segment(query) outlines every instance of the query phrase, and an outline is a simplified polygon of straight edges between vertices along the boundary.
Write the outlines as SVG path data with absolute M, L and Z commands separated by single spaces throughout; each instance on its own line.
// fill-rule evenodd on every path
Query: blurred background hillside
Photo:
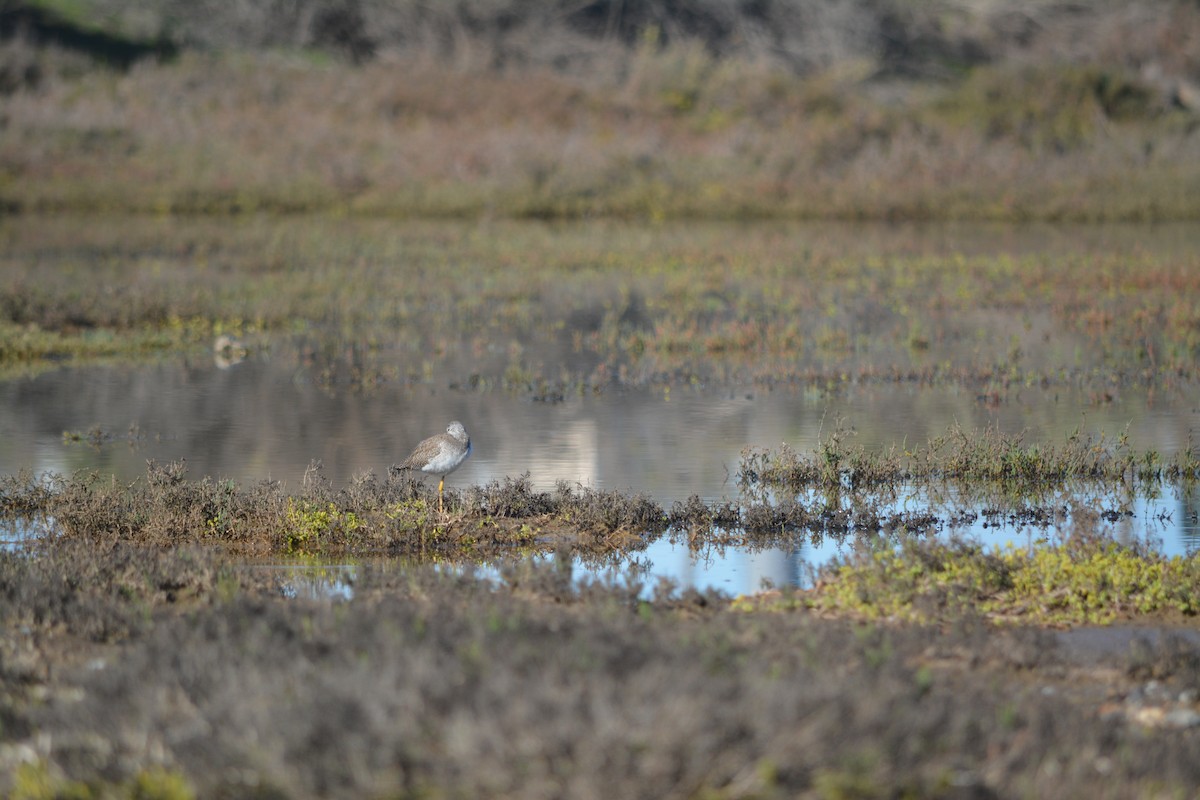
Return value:
M 0 201 L 9 212 L 72 209 L 194 212 L 342 210 L 417 215 L 794 217 L 1191 220 L 1200 213 L 1200 4 L 1192 0 L 1066 2 L 1059 0 L 594 0 L 486 0 L 454 3 L 407 0 L 0 0 Z

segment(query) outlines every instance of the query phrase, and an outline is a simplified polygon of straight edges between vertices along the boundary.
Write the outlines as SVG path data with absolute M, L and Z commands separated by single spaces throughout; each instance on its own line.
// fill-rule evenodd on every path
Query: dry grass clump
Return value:
M 465 506 L 481 513 L 513 518 L 526 518 L 542 516 L 553 512 L 555 503 L 550 494 L 536 491 L 531 484 L 530 475 L 526 473 L 516 478 L 507 477 L 502 481 L 494 480 L 481 487 L 474 487 L 465 491 L 464 502 Z M 569 495 L 569 489 L 565 492 Z
M 697 496 L 692 494 L 686 501 L 676 501 L 668 513 L 667 519 L 671 526 L 680 529 L 693 529 L 708 530 L 714 528 L 727 529 L 740 526 L 742 519 L 741 510 L 738 504 L 728 501 L 706 503 Z
M 595 530 L 607 532 L 628 531 L 636 533 L 662 531 L 667 525 L 667 516 L 661 506 L 650 498 L 640 493 L 629 495 L 613 490 L 598 490 L 590 487 L 574 488 L 560 481 L 557 489 L 556 497 L 559 513 L 565 521 L 587 530 Z
M 117 541 L 62 540 L 49 547 L 31 546 L 37 557 L 26 551 L 0 550 L 0 595 L 4 625 L 11 630 L 25 629 L 45 633 L 64 629 L 72 635 L 97 642 L 118 642 L 151 629 L 153 621 L 151 610 L 164 604 L 187 603 L 211 599 L 219 584 L 221 570 L 211 557 L 201 551 L 166 547 L 137 547 Z M 31 675 L 45 681 L 44 666 L 36 668 L 27 665 Z

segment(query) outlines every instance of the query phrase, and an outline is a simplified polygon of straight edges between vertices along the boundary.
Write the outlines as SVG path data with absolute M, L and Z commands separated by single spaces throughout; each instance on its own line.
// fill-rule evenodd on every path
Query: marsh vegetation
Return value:
M 433 380 L 462 389 L 515 391 L 546 397 L 624 387 L 755 384 L 837 387 L 866 384 L 953 383 L 999 400 L 1021 386 L 1081 387 L 1102 402 L 1126 386 L 1174 390 L 1193 384 L 1200 359 L 1200 253 L 1194 226 L 1027 228 L 696 223 L 637 225 L 624 223 L 422 222 L 365 219 L 252 217 L 214 220 L 25 216 L 0 226 L 5 281 L 0 288 L 0 366 L 12 374 L 77 360 L 151 358 L 160 353 L 207 352 L 222 333 L 296 361 L 317 381 L 334 387 L 367 388 L 381 382 L 412 384 Z
M 1195 785 L 1194 697 L 1198 679 L 1193 641 L 1146 632 L 1130 650 L 1089 651 L 1062 634 L 1026 627 L 992 629 L 972 615 L 947 628 L 858 625 L 801 613 L 731 608 L 723 598 L 696 594 L 644 602 L 633 585 L 575 584 L 564 564 L 511 566 L 496 584 L 427 567 L 363 573 L 351 602 L 282 599 L 271 580 L 203 552 L 73 543 L 30 557 L 0 553 L 0 586 L 11 601 L 3 606 L 5 757 L 17 796 L 288 796 L 375 795 L 607 796 L 612 794 L 684 796 L 879 796 L 903 791 L 922 796 L 1139 794 Z
M 569 483 L 547 490 L 518 475 L 448 488 L 449 513 L 437 514 L 434 487 L 373 472 L 333 480 L 315 468 L 301 484 L 190 473 L 183 462 L 161 461 L 131 477 L 96 468 L 49 475 L 13 467 L 0 490 L 6 523 L 25 532 L 0 556 L 5 786 L 17 796 L 603 795 L 612 792 L 721 796 L 1040 795 L 1133 794 L 1190 787 L 1198 717 L 1194 631 L 1196 560 L 1111 534 L 1135 496 L 1194 479 L 1198 452 L 1187 439 L 1189 405 L 1163 402 L 1194 388 L 1194 250 L 1166 242 L 1157 251 L 1078 238 L 1079 246 L 938 244 L 903 228 L 876 240 L 778 227 L 406 223 L 364 220 L 106 221 L 26 218 L 5 227 L 9 332 L 53 345 L 6 356 L 13 385 L 36 387 L 50 369 L 82 377 L 88 341 L 110 343 L 99 363 L 146 401 L 157 381 L 127 376 L 177 358 L 187 363 L 168 397 L 185 396 L 205 371 L 229 377 L 268 362 L 329 400 L 339 415 L 382 401 L 384 426 L 397 406 L 439 408 L 459 397 L 502 408 L 508 397 L 546 409 L 652 393 L 698 403 L 733 392 L 805 396 L 835 410 L 853 394 L 919 386 L 961 393 L 985 417 L 1057 394 L 1120 415 L 1136 393 L 1173 412 L 1174 448 L 1155 450 L 1087 427 L 1061 439 L 954 426 L 866 447 L 834 418 L 809 449 L 752 447 L 731 470 L 745 485 L 732 500 L 672 500 Z M 740 598 L 656 583 L 637 555 L 667 537 L 698 554 L 839 540 L 846 550 L 811 583 Z M 147 425 L 103 429 L 83 415 L 39 445 L 73 454 L 130 452 L 176 434 L 175 410 Z M 354 565 L 348 595 L 306 596 L 255 562 Z M 1038 546 L 997 550 L 954 540 L 967 515 L 979 512 L 1037 531 Z M 1144 626 L 1091 651 L 1045 628 L 1101 623 Z M 238 414 L 281 415 L 278 382 L 220 382 L 221 393 L 254 391 Z M 243 363 L 217 367 L 210 348 L 217 333 L 235 335 L 247 347 Z M 895 505 L 915 483 L 954 502 Z M 1109 308 L 1108 323 L 1084 323 L 1087 308 Z M 23 403 L 50 405 L 36 390 Z
M 1200 395 L 1200 13 L 1194 3 L 759 2 L 639 3 L 328 1 L 298 3 L 0 2 L 0 694 L 0 794 L 25 797 L 1186 797 L 1200 784 L 1196 397 Z M 730 594 L 669 579 L 646 555 L 665 541 L 695 562 L 765 552 L 806 575 Z M 471 430 L 476 452 L 448 485 L 442 513 L 433 487 L 387 467 L 455 416 Z M 336 576 L 337 591 L 297 589 L 289 568 Z
M 627 5 L 619 2 L 499 2 L 439 9 L 418 2 L 327 1 L 299 4 L 197 4 L 156 0 L 131 9 L 103 0 L 80 3 L 9 2 L 5 7 L 48 9 L 39 15 L 8 10 L 0 89 L 8 91 L 0 140 L 3 206 L 24 211 L 92 210 L 197 213 L 329 211 L 396 215 L 567 218 L 598 215 L 643 218 L 839 218 L 1155 220 L 1196 218 L 1199 11 L 1189 2 L 1022 3 L 792 2 Z M 127 69 L 89 69 L 88 56 L 104 47 L 71 46 L 58 31 L 72 26 L 142 46 L 147 56 Z M 155 58 L 164 41 L 178 49 L 172 58 Z

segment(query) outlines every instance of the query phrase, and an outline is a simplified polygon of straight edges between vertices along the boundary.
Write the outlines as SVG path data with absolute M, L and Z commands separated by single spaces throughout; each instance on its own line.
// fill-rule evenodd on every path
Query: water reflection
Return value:
M 669 578 L 682 588 L 713 589 L 733 595 L 752 593 L 769 586 L 809 588 L 821 568 L 828 566 L 835 559 L 845 559 L 859 549 L 894 545 L 898 540 L 893 534 L 830 536 L 769 547 L 738 546 L 690 548 L 686 535 L 667 535 L 652 541 L 640 557 L 650 563 L 652 576 Z M 1188 518 L 1177 512 L 1187 505 L 1182 492 L 1169 487 L 1159 496 L 1135 498 L 1123 514 L 1111 510 L 1122 504 L 1116 497 L 1096 496 L 1076 509 L 1076 513 L 1089 515 L 1106 508 L 1114 521 L 1101 523 L 1100 527 L 1116 540 L 1128 544 L 1149 544 L 1165 556 L 1187 555 L 1200 546 L 1200 527 L 1194 514 Z M 1052 524 L 1020 522 L 1020 514 L 980 514 L 981 506 L 963 505 L 958 510 L 967 524 L 939 525 L 932 535 L 953 536 L 977 543 L 989 549 L 1013 547 L 1027 549 L 1066 538 L 1075 522 L 1065 508 Z M 900 501 L 885 510 L 898 510 Z M 584 574 L 594 576 L 599 573 L 584 569 Z
M 1190 484 L 1178 491 L 1178 516 L 1174 519 L 1183 549 L 1190 552 L 1200 549 L 1200 491 L 1195 484 Z
M 671 579 L 679 588 L 694 588 L 701 591 L 715 590 L 731 595 L 751 593 L 767 587 L 802 587 L 810 585 L 815 568 L 832 557 L 832 548 L 797 545 L 786 547 L 749 548 L 735 547 L 692 549 L 680 538 L 663 537 L 652 543 L 643 556 L 652 566 L 653 576 Z
M 1187 393 L 1124 394 L 1119 401 L 1099 405 L 1061 390 L 1025 389 L 999 405 L 981 404 L 974 392 L 954 387 L 861 387 L 833 396 L 811 391 L 743 388 L 729 390 L 615 391 L 547 404 L 506 393 L 454 391 L 437 385 L 385 386 L 369 393 L 330 392 L 297 379 L 296 364 L 285 359 L 256 359 L 221 370 L 208 362 L 164 364 L 152 367 L 68 369 L 0 384 L 0 472 L 98 470 L 128 481 L 144 474 L 146 460 L 186 460 L 191 478 L 207 475 L 250 483 L 272 478 L 296 488 L 312 460 L 319 461 L 336 486 L 369 469 L 380 475 L 432 431 L 460 418 L 471 431 L 475 453 L 449 481 L 454 488 L 529 472 L 536 487 L 549 490 L 560 480 L 599 488 L 643 491 L 666 505 L 694 494 L 708 501 L 738 495 L 734 479 L 744 447 L 774 448 L 785 442 L 800 452 L 810 451 L 842 418 L 857 431 L 852 443 L 872 447 L 923 445 L 955 424 L 966 430 L 994 426 L 1007 433 L 1023 433 L 1027 441 L 1061 442 L 1074 430 L 1111 439 L 1127 431 L 1131 447 L 1173 455 L 1200 425 L 1200 409 Z M 64 440 L 64 433 L 95 430 L 113 434 L 96 446 Z
M 305 380 L 295 361 L 277 354 L 219 368 L 209 359 L 136 368 L 66 369 L 0 384 L 0 473 L 93 470 L 131 481 L 145 474 L 145 460 L 186 460 L 190 477 L 230 478 L 247 485 L 272 478 L 297 491 L 310 462 L 317 460 L 336 487 L 369 470 L 381 475 L 417 442 L 452 419 L 464 420 L 472 434 L 475 455 L 447 481 L 450 490 L 529 472 L 535 487 L 549 491 L 559 480 L 598 488 L 642 491 L 667 507 L 694 494 L 710 502 L 738 496 L 735 478 L 743 448 L 787 445 L 809 452 L 840 418 L 851 424 L 864 447 L 920 445 L 956 424 L 967 430 L 989 426 L 1036 441 L 1060 442 L 1074 430 L 1114 438 L 1125 431 L 1134 450 L 1155 449 L 1168 457 L 1187 444 L 1200 419 L 1195 399 L 1185 394 L 1124 392 L 1118 401 L 1097 405 L 1063 390 L 1024 389 L 998 405 L 982 404 L 973 392 L 954 387 L 860 387 L 832 396 L 805 390 L 765 390 L 756 387 L 718 390 L 624 391 L 569 397 L 558 403 L 539 403 L 506 393 L 454 391 L 437 385 L 386 385 L 372 392 L 329 392 Z M 777 585 L 801 585 L 812 568 L 845 551 L 834 542 L 758 551 L 692 552 L 686 544 L 666 535 L 651 543 L 643 555 L 659 574 L 685 585 L 739 593 L 758 589 L 765 579 Z M 1127 505 L 1133 516 L 1121 516 L 1110 527 L 1117 537 L 1157 538 L 1167 553 L 1185 553 L 1200 545 L 1200 492 L 1166 487 L 1158 498 L 1081 498 L 1093 508 Z M 1032 542 L 1046 533 L 1035 526 L 1001 525 L 981 514 L 956 531 L 992 544 Z M 931 504 L 936 498 L 901 492 L 893 502 L 897 510 Z M 121 435 L 72 442 L 63 432 L 95 429 Z M 11 547 L 23 532 L 0 539 L 0 546 Z M 1053 499 L 1063 506 L 1080 497 Z
M 294 563 L 277 563 L 249 564 L 242 567 L 256 578 L 269 580 L 284 597 L 313 600 L 324 599 L 347 600 L 353 597 L 358 567 L 352 564 L 319 564 L 298 562 Z
M 49 525 L 46 521 L 42 520 L 18 518 L 0 521 L 0 551 L 19 551 L 46 535 Z

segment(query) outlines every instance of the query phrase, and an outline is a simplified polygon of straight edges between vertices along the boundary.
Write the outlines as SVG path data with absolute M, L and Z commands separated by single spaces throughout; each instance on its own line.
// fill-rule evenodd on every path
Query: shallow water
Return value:
M 667 505 L 695 494 L 708 501 L 737 495 L 736 474 L 743 448 L 776 448 L 784 442 L 801 452 L 809 451 L 842 420 L 856 431 L 853 443 L 869 447 L 920 446 L 954 425 L 968 431 L 990 427 L 1023 435 L 1026 441 L 1059 444 L 1073 431 L 1114 440 L 1124 432 L 1135 451 L 1153 449 L 1168 457 L 1187 444 L 1190 433 L 1200 431 L 1200 401 L 1186 393 L 1126 394 L 1100 405 L 1067 390 L 1021 389 L 996 406 L 959 387 L 876 386 L 837 393 L 750 387 L 716 390 L 618 391 L 566 397 L 563 402 L 545 403 L 508 393 L 456 391 L 434 386 L 381 388 L 371 392 L 329 391 L 304 380 L 294 367 L 262 359 L 222 369 L 206 364 L 180 363 L 148 367 L 63 369 L 22 380 L 0 382 L 0 472 L 28 469 L 69 474 L 77 470 L 98 470 L 128 481 L 145 473 L 146 460 L 186 460 L 190 477 L 212 476 L 250 483 L 269 478 L 297 488 L 311 462 L 319 461 L 327 478 L 339 485 L 368 470 L 382 475 L 424 437 L 442 430 L 451 419 L 463 420 L 473 440 L 473 456 L 448 482 L 459 487 L 529 472 L 536 487 L 550 489 L 560 480 L 598 488 L 641 491 Z M 91 430 L 104 434 L 99 442 L 87 441 Z M 83 441 L 70 441 L 67 432 L 83 434 Z
M 464 421 L 473 439 L 474 455 L 447 483 L 455 489 L 529 472 L 535 487 L 549 490 L 560 480 L 598 488 L 643 492 L 667 507 L 694 494 L 707 501 L 738 498 L 736 475 L 744 447 L 775 448 L 784 442 L 801 452 L 810 451 L 842 418 L 866 447 L 919 446 L 956 424 L 967 430 L 993 426 L 1035 442 L 1060 443 L 1074 430 L 1111 439 L 1126 433 L 1134 450 L 1155 449 L 1168 456 L 1187 445 L 1189 435 L 1200 429 L 1200 403 L 1185 394 L 1127 392 L 1103 405 L 1065 390 L 1021 389 L 994 405 L 959 387 L 864 386 L 837 393 L 745 387 L 719 390 L 619 391 L 566 397 L 562 402 L 542 403 L 508 393 L 455 391 L 432 385 L 381 387 L 370 392 L 330 391 L 313 383 L 289 359 L 258 357 L 224 369 L 206 359 L 136 368 L 101 367 L 59 370 L 0 384 L 0 471 L 71 472 L 91 469 L 129 481 L 145 474 L 146 460 L 186 460 L 190 477 L 213 476 L 250 484 L 270 477 L 297 491 L 307 468 L 316 460 L 335 487 L 368 470 L 382 475 L 420 439 L 443 428 L 451 418 Z M 698 552 L 668 532 L 631 557 L 647 567 L 649 578 L 668 577 L 683 586 L 720 589 L 733 594 L 757 590 L 766 580 L 776 585 L 803 585 L 814 568 L 854 546 L 853 539 L 755 551 L 735 546 Z M 1082 497 L 1092 510 L 1129 510 L 1106 527 L 1117 538 L 1154 540 L 1166 553 L 1184 553 L 1200 544 L 1200 495 L 1167 485 L 1154 497 Z M 953 532 L 994 544 L 1032 545 L 1044 537 L 1066 533 L 1070 519 L 1045 527 L 980 515 L 954 527 Z M 890 503 L 895 511 L 930 507 L 930 499 L 910 490 Z M 1079 498 L 1068 491 L 1046 503 L 1060 508 Z M 339 575 L 320 574 L 320 580 L 339 585 Z M 82 442 L 64 436 L 65 431 L 85 434 Z

